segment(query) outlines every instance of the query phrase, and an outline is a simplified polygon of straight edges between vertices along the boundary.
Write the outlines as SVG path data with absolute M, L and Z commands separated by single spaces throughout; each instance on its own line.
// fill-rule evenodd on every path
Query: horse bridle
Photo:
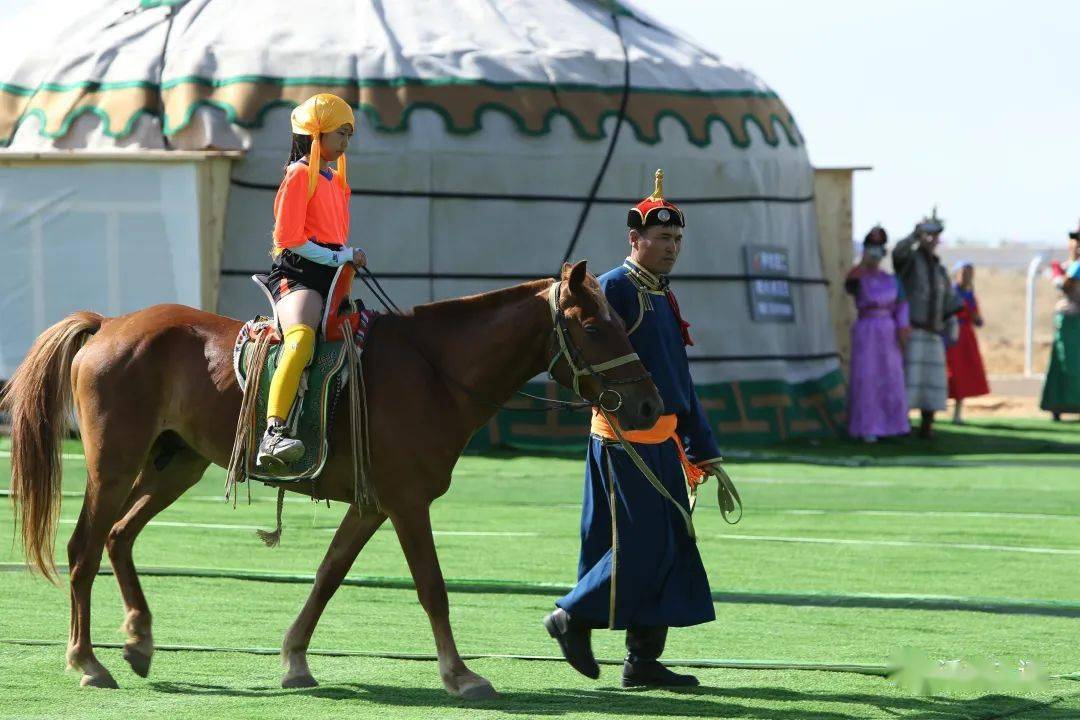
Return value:
M 594 365 L 588 362 L 570 335 L 566 317 L 559 301 L 562 281 L 554 281 L 549 291 L 549 302 L 553 325 L 553 332 L 558 346 L 547 368 L 548 375 L 554 380 L 553 370 L 560 360 L 565 360 L 572 376 L 571 382 L 574 393 L 585 400 L 580 391 L 580 377 L 593 377 L 602 389 L 595 402 L 601 409 L 609 413 L 614 413 L 623 407 L 623 395 L 612 386 L 634 384 L 651 378 L 651 374 L 647 371 L 640 375 L 629 378 L 612 379 L 604 376 L 603 372 L 634 362 L 640 362 L 639 356 L 634 352 Z M 614 397 L 613 407 L 605 404 L 605 397 Z

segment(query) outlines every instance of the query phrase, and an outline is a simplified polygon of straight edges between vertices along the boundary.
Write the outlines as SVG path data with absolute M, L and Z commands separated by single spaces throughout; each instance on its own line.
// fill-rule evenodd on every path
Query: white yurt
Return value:
M 290 146 L 289 110 L 315 92 L 335 92 L 357 108 L 358 127 L 348 154 L 353 244 L 363 247 L 387 291 L 401 307 L 487 290 L 554 273 L 565 259 L 586 259 L 597 275 L 622 261 L 627 251 L 626 210 L 652 190 L 654 169 L 664 168 L 666 194 L 687 212 L 686 241 L 672 282 L 696 343 L 689 349 L 695 380 L 723 443 L 834 434 L 843 414 L 843 391 L 819 244 L 813 169 L 790 111 L 758 76 L 687 40 L 626 2 L 595 0 L 325 0 L 310 8 L 279 0 L 239 3 L 222 0 L 102 0 L 78 3 L 70 22 L 56 27 L 51 3 L 30 7 L 2 29 L 0 67 L 0 220 L 8 259 L 0 278 L 0 378 L 9 376 L 39 331 L 72 310 L 87 308 L 114 315 L 158 302 L 182 302 L 243 319 L 268 309 L 249 275 L 268 269 L 273 202 Z M 547 444 L 581 438 L 582 417 L 554 413 L 496 418 L 478 443 Z

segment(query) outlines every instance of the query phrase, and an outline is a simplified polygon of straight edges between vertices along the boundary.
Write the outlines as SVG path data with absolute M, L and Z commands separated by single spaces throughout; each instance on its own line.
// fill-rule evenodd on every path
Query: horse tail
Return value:
M 11 494 L 16 521 L 21 525 L 21 534 L 27 565 L 55 583 L 56 571 L 54 556 L 55 536 L 59 513 L 61 492 L 61 441 L 70 424 L 72 397 L 72 365 L 75 356 L 86 340 L 99 330 L 106 318 L 96 313 L 83 311 L 68 316 L 42 333 L 0 394 L 0 410 L 9 412 L 11 419 Z

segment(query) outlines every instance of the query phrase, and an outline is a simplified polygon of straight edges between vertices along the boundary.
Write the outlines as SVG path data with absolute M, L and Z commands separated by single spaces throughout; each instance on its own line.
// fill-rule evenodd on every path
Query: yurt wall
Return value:
M 645 144 L 625 125 L 571 259 L 587 259 L 597 275 L 621 262 L 627 253 L 626 209 L 651 191 L 655 168 L 664 167 L 666 195 L 683 205 L 689 219 L 683 253 L 673 281 L 696 344 L 689 350 L 695 379 L 721 433 L 750 440 L 832 433 L 842 412 L 842 384 L 836 366 L 827 284 L 822 268 L 814 203 L 814 176 L 802 148 L 782 135 L 772 145 L 753 124 L 747 124 L 748 144 L 739 148 L 721 123 L 713 123 L 709 145 L 695 145 L 674 118 L 660 122 L 660 143 Z M 565 120 L 556 117 L 546 135 L 528 136 L 506 115 L 490 111 L 483 116 L 483 131 L 466 135 L 450 133 L 438 113 L 420 110 L 411 114 L 408 133 L 379 133 L 362 121 L 349 153 L 353 242 L 365 248 L 372 267 L 399 305 L 410 305 L 493 289 L 554 272 L 559 266 L 608 145 L 607 140 L 583 140 Z M 263 127 L 252 132 L 251 149 L 234 170 L 223 269 L 220 311 L 240 318 L 265 311 L 263 298 L 247 276 L 267 268 L 273 195 L 283 171 L 290 137 L 286 110 L 269 111 Z M 764 278 L 747 266 L 747 246 L 778 248 L 787 256 L 786 284 L 795 316 L 793 322 L 754 321 L 750 307 L 750 285 Z M 582 419 L 564 415 L 522 422 L 520 415 L 505 415 L 492 424 L 490 441 L 539 444 L 580 435 Z M 613 133 L 616 119 L 608 118 L 606 130 Z

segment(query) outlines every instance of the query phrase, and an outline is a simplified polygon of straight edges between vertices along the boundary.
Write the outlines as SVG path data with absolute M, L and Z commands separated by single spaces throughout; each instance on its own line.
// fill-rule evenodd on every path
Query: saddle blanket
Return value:
M 256 341 L 265 333 L 270 333 L 270 345 L 259 379 L 259 386 L 250 390 L 256 392 L 254 417 L 246 432 L 244 474 L 250 479 L 295 482 L 314 479 L 321 473 L 329 453 L 328 437 L 333 425 L 337 400 L 349 379 L 348 351 L 343 340 L 334 341 L 318 340 L 313 358 L 302 376 L 297 400 L 287 420 L 291 435 L 304 443 L 305 455 L 290 466 L 285 474 L 275 474 L 256 466 L 257 449 L 265 428 L 268 394 L 281 347 L 280 338 L 270 319 L 261 316 L 244 324 L 237 336 L 233 351 L 233 366 L 240 389 L 247 393 L 247 379 L 251 374 L 250 364 Z M 358 354 L 362 351 L 376 313 L 364 308 L 354 339 Z

